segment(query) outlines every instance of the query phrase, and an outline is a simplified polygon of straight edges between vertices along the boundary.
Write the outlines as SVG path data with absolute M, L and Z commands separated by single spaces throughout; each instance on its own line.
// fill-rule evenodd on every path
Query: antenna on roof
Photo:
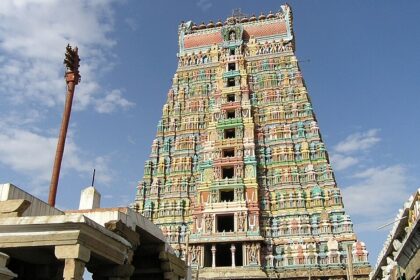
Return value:
M 93 169 L 92 180 L 91 186 L 94 186 L 95 177 L 96 169 Z
M 238 9 L 233 9 L 232 12 L 232 17 L 233 17 L 240 20 L 241 19 L 247 16 L 245 15 L 247 14 L 242 13 L 242 12 L 240 8 L 236 8 Z

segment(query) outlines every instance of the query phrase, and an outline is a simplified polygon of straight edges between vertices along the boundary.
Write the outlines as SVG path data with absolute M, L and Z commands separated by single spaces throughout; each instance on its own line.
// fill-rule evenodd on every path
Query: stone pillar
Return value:
M 230 251 L 231 249 L 231 256 L 232 264 L 232 268 L 235 268 L 236 267 L 235 260 L 235 253 L 236 249 L 234 244 L 231 244 Z
M 212 256 L 212 268 L 215 268 L 216 266 L 216 254 L 215 256 L 216 252 L 216 246 L 214 245 L 213 244 L 211 248 Z
M 347 270 L 348 278 L 349 280 L 353 280 L 353 259 L 352 250 L 352 246 L 353 245 L 349 244 L 347 246 Z
M 192 233 L 196 233 L 197 231 L 197 216 L 193 216 L 193 224 Z
M 0 279 L 3 280 L 9 280 L 17 277 L 18 275 L 14 273 L 6 267 L 9 259 L 9 256 L 6 254 L 0 252 Z
M 85 267 L 85 262 L 81 260 L 68 258 L 69 259 L 65 259 L 65 262 L 63 274 L 63 279 L 66 280 L 83 280 L 83 276 Z
M 63 276 L 64 280 L 83 280 L 83 276 L 85 265 L 90 259 L 90 250 L 83 246 L 79 244 L 73 245 L 64 245 L 55 247 L 55 255 L 57 259 L 64 260 L 65 266 L 64 264 L 64 269 Z
M 238 214 L 236 211 L 234 214 L 234 232 L 238 232 L 239 231 L 238 226 Z
M 79 210 L 88 209 L 93 209 L 100 208 L 100 202 L 101 196 L 99 192 L 92 186 L 82 189 L 81 193 L 79 206 Z
M 216 219 L 216 215 L 214 214 L 211 215 L 212 219 L 212 230 L 211 234 L 216 233 L 217 231 Z

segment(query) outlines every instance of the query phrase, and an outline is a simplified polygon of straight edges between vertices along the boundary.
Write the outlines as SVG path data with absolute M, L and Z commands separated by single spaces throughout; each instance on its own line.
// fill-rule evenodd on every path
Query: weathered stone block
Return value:
M 78 244 L 73 245 L 55 246 L 55 256 L 59 259 L 76 259 L 80 260 L 84 262 L 88 262 L 90 258 L 90 250 L 83 246 L 79 244 Z

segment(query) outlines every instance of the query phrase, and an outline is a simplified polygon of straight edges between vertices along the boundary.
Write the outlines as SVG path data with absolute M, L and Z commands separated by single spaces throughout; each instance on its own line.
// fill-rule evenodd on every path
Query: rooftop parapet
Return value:
M 9 183 L 0 184 L 0 202 L 4 202 L 12 200 L 27 200 L 30 204 L 19 216 L 25 217 L 26 216 L 39 216 L 60 215 L 64 215 L 64 213 L 58 209 L 49 205 L 45 202 L 19 188 L 14 185 Z
M 254 15 L 249 17 L 239 14 L 234 14 L 227 18 L 224 23 L 220 20 L 215 23 L 211 20 L 208 24 L 202 23 L 198 25 L 191 21 L 183 22 L 179 25 L 179 45 L 180 51 L 179 55 L 184 55 L 185 52 L 192 52 L 207 51 L 211 45 L 230 45 L 234 41 L 241 44 L 246 43 L 252 38 L 255 38 L 257 42 L 262 41 L 290 41 L 293 39 L 292 12 L 290 6 L 286 5 L 281 5 L 280 10 L 276 13 L 271 12 L 266 15 L 262 14 L 258 17 Z M 234 38 L 231 31 L 235 32 Z

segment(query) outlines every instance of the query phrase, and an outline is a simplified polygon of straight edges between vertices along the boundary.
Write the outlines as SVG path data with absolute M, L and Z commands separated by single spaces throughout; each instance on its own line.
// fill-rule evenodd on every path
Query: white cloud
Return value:
M 391 165 L 393 166 L 371 168 L 355 174 L 352 177 L 357 181 L 348 187 L 343 188 L 343 196 L 346 208 L 350 214 L 369 219 L 373 221 L 378 220 L 384 220 L 388 217 L 392 217 L 395 213 L 396 209 L 407 199 L 410 193 L 408 190 L 408 177 L 406 168 L 401 165 Z
M 82 110 L 91 108 L 101 113 L 109 113 L 129 108 L 134 104 L 125 98 L 120 90 L 111 88 L 103 88 L 101 80 L 115 63 L 114 47 L 117 42 L 111 37 L 114 26 L 114 14 L 113 7 L 115 0 L 76 0 L 71 2 L 51 0 L 6 0 L 0 2 L 0 77 L 0 109 L 2 113 L 0 120 L 0 163 L 24 178 L 28 178 L 32 193 L 36 195 L 44 195 L 49 183 L 56 146 L 58 128 L 49 126 L 48 119 L 51 115 L 61 116 L 66 90 L 63 60 L 66 45 L 78 46 L 81 59 L 80 68 L 82 80 L 76 89 L 73 110 Z M 75 142 L 73 134 L 75 130 L 71 129 L 68 133 L 60 177 L 73 176 L 90 177 L 93 167 L 97 169 L 97 181 L 105 185 L 109 184 L 113 177 L 113 171 L 109 168 L 111 161 L 109 156 L 98 155 L 84 150 Z M 72 128 L 77 124 L 70 122 Z
M 57 143 L 57 138 L 53 137 L 45 136 L 27 130 L 8 127 L 5 130 L 2 126 L 2 134 L 0 134 L 0 162 L 15 171 L 27 175 L 31 178 L 33 185 L 42 185 L 46 186 L 50 179 L 55 151 Z M 62 175 L 74 171 L 78 174 L 90 174 L 94 168 L 101 170 L 101 176 L 98 177 L 99 181 L 105 184 L 110 183 L 112 176 L 109 167 L 109 161 L 107 157 L 97 157 L 92 160 L 87 158 L 87 154 L 76 145 L 70 137 L 66 143 L 62 168 Z
M 367 131 L 351 134 L 342 141 L 335 145 L 330 158 L 335 170 L 340 171 L 344 171 L 342 174 L 351 180 L 347 187 L 341 187 L 346 211 L 355 219 L 355 227 L 357 232 L 374 232 L 378 235 L 378 228 L 393 219 L 398 209 L 410 194 L 409 185 L 410 176 L 406 167 L 400 164 L 383 165 L 371 163 L 375 161 L 366 161 L 370 149 L 377 145 L 381 140 L 378 129 L 371 129 Z M 369 159 L 374 159 L 370 155 Z M 383 232 L 388 229 L 382 229 Z
M 43 137 L 37 134 L 27 131 L 16 129 L 11 129 L 9 128 L 0 135 L 0 161 L 4 164 L 15 170 L 28 174 L 36 174 L 37 180 L 42 181 L 47 181 L 51 173 L 51 166 L 53 159 L 53 152 L 57 143 L 55 138 Z
M 118 108 L 119 107 L 125 109 L 127 109 L 135 105 L 135 104 L 129 101 L 122 97 L 122 92 L 119 90 L 114 90 L 110 92 L 103 98 L 99 99 L 96 100 L 96 108 L 99 113 L 108 113 L 112 112 Z
M 366 150 L 370 148 L 376 144 L 381 140 L 378 135 L 379 129 L 371 129 L 366 132 L 362 133 L 358 132 L 350 135 L 344 140 L 340 142 L 334 147 L 334 151 L 340 153 L 349 153 Z
M 127 137 L 127 141 L 131 144 L 135 145 L 136 143 L 135 139 L 133 139 L 133 136 L 132 138 L 129 134 Z
M 381 141 L 380 137 L 378 136 L 379 130 L 377 129 L 371 129 L 365 132 L 359 132 L 352 134 L 348 136 L 342 141 L 335 145 L 331 154 L 330 158 L 334 168 L 337 171 L 341 171 L 356 165 L 361 162 L 365 155 L 367 151 L 375 145 Z
M 124 22 L 126 23 L 129 28 L 133 31 L 135 31 L 139 28 L 137 20 L 133 18 L 125 18 Z
M 346 156 L 341 154 L 333 153 L 330 157 L 330 159 L 335 170 L 340 171 L 346 169 L 359 163 L 359 159 L 356 158 L 351 156 Z
M 19 125 L 19 126 L 32 125 L 38 120 L 39 120 L 45 117 L 40 111 L 33 109 L 30 108 L 25 110 L 16 110 L 9 108 L 9 112 L 2 114 L 2 115 L 0 119 L 0 127 L 1 129 L 4 125 L 5 127 Z
M 2 74 L 0 78 L 0 98 L 14 106 L 30 103 L 34 106 L 50 108 L 64 102 L 65 94 L 65 83 L 63 78 L 64 68 L 62 64 L 66 43 L 78 46 L 81 59 L 80 72 L 83 80 L 76 90 L 75 99 L 75 109 L 81 110 L 91 106 L 98 110 L 96 106 L 98 101 L 107 97 L 102 93 L 108 91 L 102 89 L 98 79 L 105 70 L 113 65 L 111 51 L 116 42 L 109 36 L 113 29 L 113 13 L 111 0 L 82 1 L 24 0 L 11 0 L 9 1 L 0 1 L 0 53 L 1 61 L 0 70 Z M 117 102 L 111 112 L 121 106 L 126 109 L 126 102 Z M 121 97 L 120 101 L 128 101 Z
M 200 0 L 197 2 L 197 6 L 204 12 L 205 12 L 210 9 L 213 5 L 213 3 L 208 0 Z

